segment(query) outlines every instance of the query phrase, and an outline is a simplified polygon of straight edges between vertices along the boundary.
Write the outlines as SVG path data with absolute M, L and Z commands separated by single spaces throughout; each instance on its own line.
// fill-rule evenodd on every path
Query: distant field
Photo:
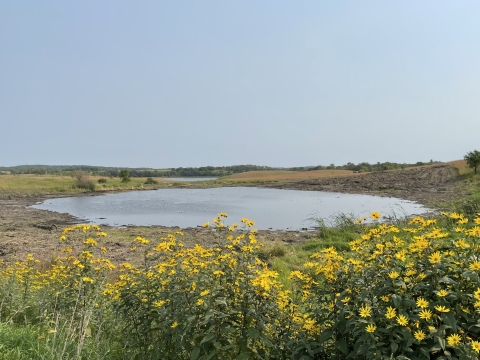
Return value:
M 325 170 L 303 171 L 290 171 L 282 170 L 274 171 L 267 170 L 263 171 L 254 171 L 236 174 L 224 177 L 219 180 L 232 181 L 270 181 L 291 180 L 314 179 L 326 178 L 344 176 L 359 175 L 349 170 Z
M 83 192 L 86 190 L 75 188 L 75 179 L 69 176 L 39 175 L 22 174 L 20 175 L 0 175 L 0 192 L 4 193 L 21 194 L 29 195 L 34 194 L 70 193 Z M 144 187 L 149 188 L 153 186 L 143 185 L 147 178 L 132 178 L 130 182 L 126 183 L 121 183 L 121 178 L 107 178 L 106 184 L 99 184 L 97 180 L 101 178 L 100 176 L 91 176 L 87 178 L 94 182 L 97 190 L 105 190 L 130 189 Z M 170 183 L 170 181 L 157 179 L 161 183 Z

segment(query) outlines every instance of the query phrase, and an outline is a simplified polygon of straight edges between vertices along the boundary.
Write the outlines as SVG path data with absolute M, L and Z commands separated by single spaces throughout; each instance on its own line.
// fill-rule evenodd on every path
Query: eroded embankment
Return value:
M 439 202 L 445 202 L 457 199 L 468 194 L 468 190 L 460 180 L 456 169 L 448 165 L 437 165 L 403 170 L 368 173 L 353 177 L 341 177 L 321 179 L 314 179 L 292 182 L 271 183 L 262 185 L 264 187 L 283 189 L 321 191 L 335 192 L 357 194 L 363 194 L 395 197 L 418 202 L 428 207 L 435 208 Z

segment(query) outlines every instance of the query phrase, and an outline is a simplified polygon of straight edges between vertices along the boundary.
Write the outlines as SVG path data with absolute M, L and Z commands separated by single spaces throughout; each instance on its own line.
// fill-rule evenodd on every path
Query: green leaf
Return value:
M 445 350 L 446 344 L 445 342 L 445 338 L 441 337 L 438 337 L 438 341 L 442 349 Z
M 452 328 L 452 331 L 456 332 L 457 330 L 457 322 L 453 313 L 451 312 L 447 313 L 444 313 L 442 316 L 443 322 L 448 326 Z
M 320 336 L 319 341 L 320 344 L 324 343 L 326 340 L 330 339 L 333 334 L 333 330 L 332 329 L 328 329 L 328 330 L 323 331 Z
M 453 284 L 457 284 L 455 283 L 457 282 L 447 276 L 442 277 L 439 281 L 439 283 Z
M 226 299 L 225 297 L 221 297 L 223 298 L 219 298 L 215 299 L 215 303 L 220 304 L 227 306 Z
M 190 359 L 191 360 L 195 360 L 199 356 L 201 349 L 200 347 L 194 347 L 191 354 Z
M 347 354 L 348 352 L 348 347 L 347 343 L 345 339 L 339 339 L 341 340 L 337 340 L 335 345 L 337 349 L 339 349 L 342 353 Z
M 201 344 L 208 342 L 215 338 L 216 338 L 216 334 L 212 333 L 209 334 L 204 337 L 200 343 Z
M 395 353 L 398 348 L 398 344 L 396 342 L 392 342 L 391 344 L 391 348 L 392 354 Z
M 250 338 L 255 339 L 257 339 L 259 337 L 260 333 L 258 329 L 254 328 L 249 328 L 247 331 Z
M 398 308 L 399 308 L 401 304 L 401 299 L 402 301 L 401 297 L 395 294 L 394 293 L 391 297 L 395 307 Z
M 217 354 L 217 350 L 213 350 L 210 354 L 206 355 L 208 356 L 204 358 L 204 360 L 208 360 L 212 358 Z
M 430 359 L 430 353 L 427 348 L 423 347 L 421 347 L 420 350 L 423 355 L 428 359 Z
M 260 338 L 263 344 L 269 347 L 273 347 L 273 343 L 265 336 L 266 335 L 260 334 Z
M 250 358 L 250 354 L 246 352 L 244 352 L 240 354 L 239 355 L 236 359 L 237 360 L 248 360 Z

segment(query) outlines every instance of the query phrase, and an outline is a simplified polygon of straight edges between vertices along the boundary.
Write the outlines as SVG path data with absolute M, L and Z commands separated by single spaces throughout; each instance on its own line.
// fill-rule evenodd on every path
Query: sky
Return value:
M 461 159 L 469 151 L 480 148 L 480 4 L 478 0 L 362 1 L 325 0 L 137 1 L 102 0 L 62 1 L 0 1 L 0 167 L 27 164 L 66 164 L 165 168 L 251 164 L 281 167 L 354 163 L 441 161 Z

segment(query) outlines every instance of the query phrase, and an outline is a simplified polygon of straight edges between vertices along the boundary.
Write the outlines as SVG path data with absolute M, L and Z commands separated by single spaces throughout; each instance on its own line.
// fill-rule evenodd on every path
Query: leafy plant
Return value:
M 480 164 L 480 151 L 474 150 L 475 151 L 468 152 L 464 157 L 469 167 L 474 169 L 474 173 L 476 174 L 477 172 L 477 168 Z

